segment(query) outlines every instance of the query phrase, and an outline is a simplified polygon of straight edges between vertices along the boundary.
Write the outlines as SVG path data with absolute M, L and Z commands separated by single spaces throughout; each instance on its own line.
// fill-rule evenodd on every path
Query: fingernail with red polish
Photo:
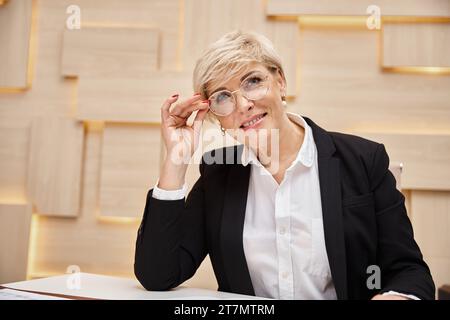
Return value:
M 180 94 L 176 94 L 172 95 L 172 98 L 178 97 L 179 95 Z
M 198 96 L 202 94 L 199 93 L 195 93 L 194 96 Z

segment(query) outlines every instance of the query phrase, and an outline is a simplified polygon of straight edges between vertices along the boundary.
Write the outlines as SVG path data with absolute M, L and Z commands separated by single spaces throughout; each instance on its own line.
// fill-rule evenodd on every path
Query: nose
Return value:
M 253 101 L 248 99 L 241 94 L 236 94 L 236 109 L 241 113 L 245 113 L 250 110 L 254 107 L 254 103 Z

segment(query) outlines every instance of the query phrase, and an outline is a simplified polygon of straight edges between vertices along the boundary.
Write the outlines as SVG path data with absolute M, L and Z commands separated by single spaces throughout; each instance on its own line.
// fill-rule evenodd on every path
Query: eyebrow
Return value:
M 253 73 L 258 72 L 260 71 L 258 70 L 253 70 L 249 72 L 244 75 L 240 78 L 240 82 L 241 82 L 246 78 Z M 224 90 L 229 90 L 225 87 L 220 87 L 216 89 L 212 92 L 211 92 L 209 96 L 210 96 L 219 91 Z

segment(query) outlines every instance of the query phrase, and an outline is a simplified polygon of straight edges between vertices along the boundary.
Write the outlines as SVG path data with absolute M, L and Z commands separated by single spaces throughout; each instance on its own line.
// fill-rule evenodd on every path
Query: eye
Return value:
M 253 75 L 248 78 L 243 82 L 242 87 L 245 89 L 243 90 L 248 90 L 259 86 L 263 81 L 263 77 L 260 75 Z
M 226 102 L 231 96 L 231 93 L 227 91 L 221 91 L 216 94 L 215 99 L 216 103 L 218 103 L 218 104 Z

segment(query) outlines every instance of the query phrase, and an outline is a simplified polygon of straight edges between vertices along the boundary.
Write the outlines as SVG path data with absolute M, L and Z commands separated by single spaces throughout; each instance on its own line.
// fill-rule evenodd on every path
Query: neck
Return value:
M 261 163 L 263 163 L 266 168 L 275 166 L 277 168 L 286 168 L 290 165 L 297 155 L 302 145 L 304 138 L 304 128 L 290 120 L 286 114 L 284 114 L 279 127 L 279 139 L 278 143 L 279 151 L 277 156 L 273 157 L 272 151 L 270 149 L 270 144 L 268 145 L 268 149 L 266 153 L 262 153 L 258 154 L 258 159 L 259 157 Z

